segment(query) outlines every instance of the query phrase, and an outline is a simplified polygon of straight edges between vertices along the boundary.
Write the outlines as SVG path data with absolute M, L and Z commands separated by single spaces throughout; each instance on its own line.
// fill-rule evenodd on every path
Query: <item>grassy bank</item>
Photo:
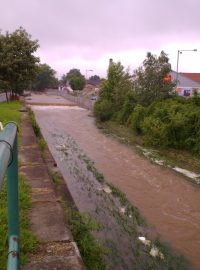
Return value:
M 19 125 L 20 119 L 20 114 L 19 110 L 21 106 L 21 103 L 18 101 L 14 101 L 16 102 L 11 102 L 7 103 L 3 102 L 4 103 L 0 103 L 0 122 L 1 122 L 5 125 L 6 123 L 10 121 L 14 121 L 18 123 Z
M 193 172 L 200 174 L 200 158 L 192 154 L 185 150 L 168 148 L 169 149 L 158 148 L 160 147 L 152 148 L 154 147 L 148 148 L 146 147 L 144 142 L 142 136 L 135 133 L 134 133 L 132 129 L 123 125 L 118 124 L 117 122 L 111 121 L 107 121 L 105 122 L 96 122 L 98 128 L 102 130 L 103 133 L 116 139 L 122 143 L 126 144 L 133 147 L 136 150 L 140 153 L 142 153 L 142 152 L 137 146 L 145 147 L 146 148 L 153 151 L 154 157 L 155 159 L 159 160 L 163 160 L 165 165 L 169 165 L 172 167 L 176 167 L 174 166 L 180 167 Z
M 21 264 L 25 263 L 27 259 L 27 254 L 32 251 L 35 247 L 37 242 L 30 229 L 29 218 L 28 220 L 27 210 L 31 207 L 30 198 L 30 189 L 28 185 L 27 185 L 22 177 L 19 177 L 19 195 L 20 217 L 20 258 Z M 0 265 L 2 270 L 6 269 L 8 250 L 8 245 L 7 232 L 8 228 L 7 219 L 7 199 L 6 178 L 5 180 L 2 189 L 0 192 L 0 252 Z M 4 103 L 0 103 L 0 120 L 4 125 L 10 121 L 15 121 L 19 126 L 20 122 L 20 114 L 19 110 L 21 106 L 21 102 L 15 101 L 17 102 Z
M 30 108 L 28 111 L 32 126 L 37 139 L 37 141 L 41 150 L 42 156 L 44 158 L 45 158 L 45 154 L 47 147 L 47 145 L 43 137 L 39 126 L 36 121 L 35 116 L 32 110 Z
M 27 254 L 32 251 L 33 251 L 37 244 L 36 238 L 35 238 L 30 229 L 30 225 L 29 220 L 27 214 L 28 208 L 29 210 L 31 206 L 30 197 L 30 189 L 28 185 L 27 185 L 21 176 L 19 179 L 19 197 L 20 219 L 20 261 L 23 265 L 27 260 Z M 0 225 L 1 223 L 0 230 L 0 264 L 2 270 L 6 269 L 8 252 L 8 237 L 7 230 L 8 232 L 7 213 L 7 196 L 6 181 L 4 181 L 4 184 L 0 194 Z
M 77 244 L 81 254 L 84 263 L 88 270 L 104 270 L 108 269 L 104 261 L 104 255 L 108 252 L 104 245 L 94 238 L 93 232 L 98 232 L 96 231 L 102 230 L 101 229 L 100 225 L 96 222 L 96 220 L 87 213 L 80 213 L 77 211 L 69 207 L 66 207 L 66 203 L 65 201 L 64 206 L 66 215 L 69 222 L 70 229 Z

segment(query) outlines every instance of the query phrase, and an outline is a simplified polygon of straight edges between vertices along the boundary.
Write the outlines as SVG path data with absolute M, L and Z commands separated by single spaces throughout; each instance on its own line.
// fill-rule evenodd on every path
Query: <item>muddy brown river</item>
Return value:
M 95 163 L 95 167 L 103 174 L 107 181 L 112 183 L 125 193 L 128 199 L 133 205 L 137 206 L 142 214 L 150 224 L 154 226 L 156 230 L 161 236 L 161 238 L 170 243 L 172 247 L 178 250 L 190 260 L 193 264 L 193 269 L 200 269 L 200 191 L 198 187 L 193 185 L 184 178 L 176 173 L 166 168 L 153 164 L 148 160 L 141 156 L 135 151 L 113 139 L 104 135 L 96 127 L 89 111 L 78 107 L 32 106 L 34 112 L 37 120 L 41 128 L 43 135 L 48 143 L 51 151 L 55 157 L 58 163 L 62 161 L 62 157 L 57 154 L 56 148 L 59 141 L 54 139 L 57 135 L 60 138 L 67 133 L 80 147 L 89 158 Z M 64 142 L 60 139 L 60 145 Z

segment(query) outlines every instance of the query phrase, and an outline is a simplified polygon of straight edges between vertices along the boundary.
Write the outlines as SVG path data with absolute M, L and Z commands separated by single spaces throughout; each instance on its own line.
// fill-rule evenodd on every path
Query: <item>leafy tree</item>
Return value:
M 4 34 L 0 33 L 0 87 L 5 89 L 9 89 L 15 93 L 21 93 L 25 88 L 29 86 L 35 75 L 36 74 L 37 66 L 36 64 L 39 62 L 39 58 L 34 55 L 34 51 L 35 52 L 39 46 L 37 40 L 31 40 L 31 36 L 26 32 L 26 30 L 21 27 L 12 33 L 6 32 L 5 36 Z
M 84 76 L 73 76 L 75 77 L 71 77 L 69 81 L 69 83 L 72 89 L 75 90 L 82 90 L 84 88 L 86 81 L 85 83 L 85 79 Z
M 63 79 L 67 81 L 69 81 L 69 83 L 72 89 L 75 90 L 82 90 L 84 87 L 86 82 L 85 78 L 81 73 L 79 69 L 72 69 L 65 75 L 63 75 Z
M 100 120 L 102 119 L 107 120 L 113 116 L 115 113 L 117 118 L 118 118 L 117 113 L 122 109 L 124 104 L 126 100 L 126 96 L 132 87 L 129 73 L 126 71 L 124 69 L 120 62 L 116 63 L 113 62 L 112 65 L 109 66 L 108 71 L 107 79 L 102 82 L 102 83 L 99 100 L 96 102 L 94 111 Z M 107 112 L 112 107 L 111 113 L 106 113 L 107 117 L 104 117 L 104 110 Z M 124 117 L 124 115 L 119 117 L 120 119 Z M 101 113 L 103 114 L 101 118 Z M 105 101 L 109 101 L 110 102 L 105 102 Z M 105 107 L 108 106 L 108 108 Z
M 58 80 L 55 76 L 56 73 L 49 65 L 45 64 L 39 64 L 38 66 L 37 73 L 36 77 L 32 85 L 33 89 L 40 90 L 42 90 L 46 88 L 53 88 L 58 87 Z
M 66 84 L 68 80 L 67 78 L 67 74 L 63 74 L 60 81 L 61 84 Z
M 80 71 L 79 69 L 74 68 L 70 70 L 66 75 L 67 79 L 69 80 L 74 77 L 78 77 L 83 76 Z
M 109 66 L 108 71 L 107 80 L 104 80 L 100 94 L 101 98 L 105 98 L 111 100 L 113 103 L 117 105 L 122 104 L 125 98 L 125 93 L 131 88 L 130 79 L 129 81 L 130 75 L 124 69 L 120 62 L 116 63 L 113 62 L 112 65 Z
M 98 120 L 102 121 L 106 121 L 108 120 L 112 117 L 113 113 L 113 105 L 111 101 L 106 99 L 104 99 L 99 102 L 99 101 L 95 103 L 94 112 L 95 115 Z
M 135 71 L 135 76 L 134 87 L 138 102 L 144 106 L 148 105 L 154 101 L 164 99 L 169 97 L 172 93 L 174 85 L 172 82 L 166 83 L 164 80 L 165 76 L 171 71 L 171 66 L 169 62 L 169 59 L 165 53 L 162 50 L 159 57 L 152 55 L 149 51 L 147 54 L 147 58 L 143 61 L 143 66 Z

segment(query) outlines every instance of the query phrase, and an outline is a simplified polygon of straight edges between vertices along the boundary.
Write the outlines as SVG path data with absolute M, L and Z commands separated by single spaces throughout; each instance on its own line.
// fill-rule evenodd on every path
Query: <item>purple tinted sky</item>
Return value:
M 86 70 L 92 69 L 94 74 L 105 75 L 108 63 L 108 59 L 112 58 L 116 61 L 121 61 L 124 66 L 133 69 L 137 68 L 145 58 L 147 50 L 157 54 L 162 50 L 169 54 L 171 64 L 173 69 L 176 70 L 177 49 L 192 49 L 197 48 L 199 52 L 184 52 L 180 57 L 179 67 L 180 71 L 191 72 L 200 72 L 200 15 L 199 17 L 200 4 L 200 0 L 140 0 L 136 1 L 132 0 L 23 0 L 0 0 L 1 4 L 0 29 L 12 31 L 22 25 L 31 35 L 35 39 L 39 39 L 40 47 L 37 54 L 41 57 L 41 62 L 46 62 L 57 71 L 59 76 L 66 72 L 72 67 L 80 68 L 85 75 Z

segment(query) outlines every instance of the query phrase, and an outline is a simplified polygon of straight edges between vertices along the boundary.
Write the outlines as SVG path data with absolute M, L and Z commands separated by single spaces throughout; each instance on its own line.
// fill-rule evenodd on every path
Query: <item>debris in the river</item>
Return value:
M 159 258 L 164 259 L 164 257 L 163 253 L 159 251 L 159 250 L 156 246 L 152 246 L 149 254 L 153 257 L 161 257 Z M 138 237 L 139 240 L 146 246 L 151 246 L 151 241 L 146 239 L 146 237 Z
M 56 150 L 61 151 L 63 151 L 67 149 L 67 146 L 64 144 L 60 144 L 62 145 L 57 145 L 56 148 Z
M 162 166 L 163 164 L 164 166 L 164 161 L 162 160 L 155 159 L 154 162 L 157 164 Z
M 104 189 L 103 190 L 104 192 L 109 194 L 112 193 L 112 189 L 111 191 L 110 187 L 106 186 L 102 188 Z
M 149 246 L 151 245 L 151 241 L 146 239 L 145 237 L 138 237 L 138 238 L 144 245 Z
M 200 174 L 197 174 L 193 172 L 189 171 L 185 169 L 183 169 L 179 167 L 174 167 L 173 170 L 174 170 L 185 175 L 186 176 L 193 179 L 196 179 L 200 177 Z
M 123 213 L 125 213 L 126 210 L 125 207 L 121 207 L 123 208 L 120 208 L 120 212 Z
M 160 252 L 158 248 L 154 246 L 153 246 L 150 251 L 150 255 L 153 257 L 161 257 L 159 258 L 164 259 L 164 256 L 162 252 Z
M 1 121 L 0 123 L 0 131 L 4 130 L 3 129 L 3 125 Z

